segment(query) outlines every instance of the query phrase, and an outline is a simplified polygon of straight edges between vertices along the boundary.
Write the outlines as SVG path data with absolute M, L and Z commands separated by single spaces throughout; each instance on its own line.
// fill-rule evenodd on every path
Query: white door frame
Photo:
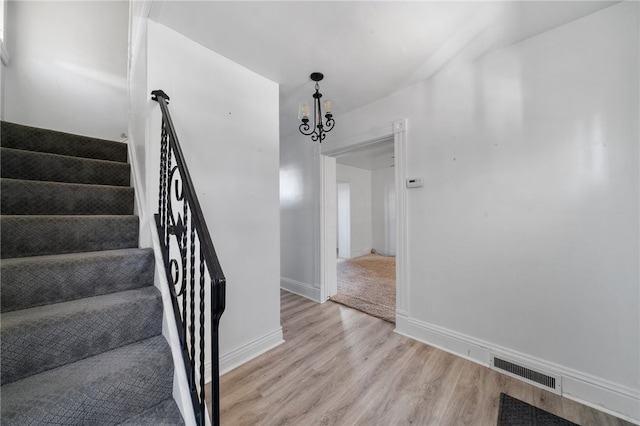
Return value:
M 351 251 L 350 212 L 350 182 L 337 182 L 337 200 L 338 212 L 337 216 L 338 242 L 338 257 L 345 258 L 351 258 Z
M 320 225 L 318 228 L 319 236 L 318 258 L 316 262 L 316 278 L 320 284 L 320 303 L 324 303 L 332 295 L 337 294 L 337 280 L 335 263 L 336 259 L 337 235 L 337 205 L 336 182 L 336 159 L 328 156 L 319 155 L 320 187 L 319 207 Z
M 326 244 L 331 240 L 331 236 L 325 234 L 328 229 L 327 224 L 335 223 L 336 210 L 324 208 L 326 204 L 323 200 L 331 189 L 327 188 L 326 169 L 321 165 L 325 163 L 324 158 L 337 155 L 393 137 L 394 141 L 396 201 L 396 210 L 397 214 L 396 229 L 396 325 L 399 321 L 404 322 L 408 317 L 408 302 L 409 298 L 407 280 L 407 254 L 408 236 L 406 200 L 407 198 L 405 182 L 406 178 L 406 141 L 407 119 L 401 119 L 370 130 L 362 135 L 341 141 L 335 144 L 339 148 L 322 147 L 320 153 L 320 224 L 320 234 L 317 260 L 319 276 L 317 277 L 320 284 L 321 303 L 325 301 L 332 295 L 336 294 L 335 278 L 327 275 L 331 270 L 335 271 L 336 258 L 328 255 L 328 249 L 332 249 L 335 255 L 335 247 L 328 248 Z M 332 235 L 335 240 L 335 227 Z

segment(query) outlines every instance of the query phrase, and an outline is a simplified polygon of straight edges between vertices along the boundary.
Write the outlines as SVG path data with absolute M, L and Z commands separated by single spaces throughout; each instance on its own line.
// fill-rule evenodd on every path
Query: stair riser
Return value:
M 126 144 L 118 142 L 104 140 L 70 134 L 49 130 L 19 125 L 12 123 L 2 122 L 1 127 L 2 132 L 1 145 L 5 147 L 32 151 L 45 152 L 80 157 L 123 162 L 127 162 L 127 149 Z
M 119 424 L 171 397 L 173 386 L 173 363 L 169 347 L 161 335 L 142 342 L 118 349 L 3 386 L 1 403 L 2 407 L 2 425 L 46 424 L 111 425 Z
M 138 218 L 134 216 L 2 216 L 0 220 L 1 258 L 10 258 L 95 251 L 138 247 Z
M 49 154 L 1 148 L 1 177 L 15 179 L 103 185 L 130 186 L 130 165 L 126 163 L 121 163 L 99 160 L 84 159 L 53 154 Z
M 1 214 L 6 215 L 132 215 L 134 204 L 134 188 L 125 187 L 71 184 L 8 179 L 2 179 L 0 183 L 1 206 Z
M 2 359 L 1 369 L 2 385 L 110 350 L 158 335 L 162 332 L 162 306 L 160 294 L 153 286 L 143 290 L 136 290 L 114 294 L 112 300 L 103 300 L 106 296 L 99 298 L 92 298 L 39 308 L 14 312 L 2 315 L 1 337 Z
M 128 250 L 91 253 L 81 253 L 70 255 L 6 259 L 0 264 L 0 275 L 2 282 L 2 295 L 1 299 L 3 313 L 54 303 L 57 303 L 153 285 L 155 260 L 151 249 L 128 249 Z

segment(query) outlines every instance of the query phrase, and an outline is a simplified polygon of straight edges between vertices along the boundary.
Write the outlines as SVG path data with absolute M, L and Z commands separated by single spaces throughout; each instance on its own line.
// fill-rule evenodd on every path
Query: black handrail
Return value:
M 212 425 L 220 425 L 219 392 L 219 362 L 218 331 L 220 318 L 225 308 L 225 293 L 226 281 L 217 257 L 177 136 L 168 108 L 169 97 L 161 90 L 153 90 L 151 99 L 159 103 L 162 114 L 159 198 L 158 212 L 155 216 L 167 277 L 169 282 L 175 320 L 178 328 L 184 362 L 197 424 L 204 425 L 206 409 L 204 366 L 205 362 L 205 302 L 206 294 L 205 281 L 207 274 L 210 280 L 210 309 L 212 380 Z M 199 280 L 198 337 L 196 335 L 195 302 L 196 276 Z M 196 250 L 199 255 L 198 274 L 195 269 Z M 182 212 L 178 211 L 174 214 L 175 205 L 182 207 Z M 180 281 L 179 291 L 175 291 Z M 189 225 L 189 212 L 192 216 Z

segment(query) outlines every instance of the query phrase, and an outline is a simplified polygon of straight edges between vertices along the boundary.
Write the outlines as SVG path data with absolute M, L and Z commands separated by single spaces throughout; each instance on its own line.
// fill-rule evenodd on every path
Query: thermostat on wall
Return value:
M 412 188 L 423 187 L 424 183 L 423 178 L 419 177 L 420 178 L 411 178 L 406 180 L 406 184 L 407 188 Z

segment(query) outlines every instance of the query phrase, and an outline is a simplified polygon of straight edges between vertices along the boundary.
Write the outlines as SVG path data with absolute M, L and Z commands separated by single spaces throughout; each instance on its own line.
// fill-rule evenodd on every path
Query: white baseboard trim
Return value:
M 396 332 L 435 347 L 463 358 L 489 367 L 490 359 L 490 352 L 488 346 L 476 339 L 469 336 L 426 323 L 406 316 L 401 323 L 396 325 Z
M 491 352 L 507 355 L 512 359 L 521 361 L 525 365 L 537 366 L 545 370 L 557 372 L 561 377 L 562 382 L 561 389 L 562 396 L 636 424 L 640 425 L 640 392 L 578 371 L 537 358 L 533 357 L 481 340 L 412 318 L 403 313 L 397 312 L 395 332 L 438 348 L 468 360 L 490 367 Z
M 351 252 L 351 258 L 355 258 L 363 256 L 369 254 L 371 254 L 371 249 L 363 249 L 361 250 L 356 250 Z
M 640 425 L 640 393 L 597 378 L 575 372 L 566 372 L 562 377 L 562 395 L 575 401 L 620 418 L 635 424 Z
M 414 337 L 408 335 L 408 324 L 409 318 L 407 312 L 396 309 L 396 320 L 395 327 L 394 331 L 399 334 L 412 338 Z
M 280 327 L 260 337 L 220 356 L 220 374 L 221 376 L 281 344 L 284 343 L 282 327 Z M 205 380 L 207 383 L 211 381 L 211 362 L 205 363 Z
M 312 286 L 312 285 L 284 277 L 281 277 L 280 282 L 282 289 L 309 299 L 318 303 L 322 303 L 321 300 L 320 289 Z

